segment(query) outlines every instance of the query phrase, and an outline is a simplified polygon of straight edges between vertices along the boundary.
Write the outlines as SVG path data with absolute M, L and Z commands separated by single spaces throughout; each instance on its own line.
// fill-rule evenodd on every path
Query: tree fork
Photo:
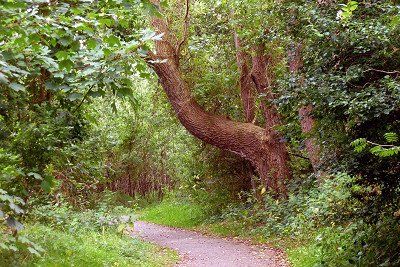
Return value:
M 275 142 L 272 142 L 272 136 L 266 133 L 265 129 L 250 123 L 238 122 L 230 120 L 225 117 L 208 113 L 195 101 L 190 92 L 188 85 L 183 79 L 179 69 L 179 62 L 176 48 L 174 44 L 175 37 L 169 32 L 168 26 L 164 20 L 155 16 L 152 20 L 152 24 L 158 34 L 163 34 L 163 39 L 155 41 L 155 53 L 151 53 L 147 61 L 149 65 L 153 68 L 181 124 L 194 136 L 207 143 L 222 149 L 230 151 L 250 161 L 257 171 L 266 187 L 272 189 L 276 189 L 278 194 L 282 193 L 276 185 L 275 187 L 271 178 L 269 166 L 270 158 L 268 154 L 274 151 Z

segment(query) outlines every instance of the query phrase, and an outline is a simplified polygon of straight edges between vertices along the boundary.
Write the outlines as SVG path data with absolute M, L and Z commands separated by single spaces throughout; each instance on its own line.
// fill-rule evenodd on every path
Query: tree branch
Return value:
M 400 74 L 400 71 L 388 71 L 376 69 L 371 68 L 366 70 L 363 72 L 376 71 L 374 72 L 379 72 L 387 74 Z
M 184 20 L 184 32 L 182 38 L 182 39 L 178 44 L 176 50 L 176 54 L 179 61 L 179 57 L 181 50 L 182 45 L 185 43 L 188 37 L 189 18 L 189 0 L 186 0 L 186 8 Z
M 91 86 L 90 86 L 88 90 L 83 97 L 81 101 L 78 105 L 74 110 L 73 113 L 75 113 L 81 106 L 84 102 L 88 95 L 91 91 L 93 89 L 94 85 L 93 85 Z
M 367 143 L 373 145 L 383 147 L 391 148 L 396 147 L 396 145 L 380 144 L 366 140 Z

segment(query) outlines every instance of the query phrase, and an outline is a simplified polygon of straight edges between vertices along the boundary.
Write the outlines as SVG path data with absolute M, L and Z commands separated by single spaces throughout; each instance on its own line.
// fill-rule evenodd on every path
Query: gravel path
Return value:
M 282 251 L 265 246 L 257 246 L 249 244 L 245 242 L 230 238 L 220 238 L 207 236 L 194 231 L 185 230 L 177 228 L 172 228 L 139 221 L 135 223 L 133 235 L 139 236 L 144 240 L 155 243 L 159 245 L 173 249 L 179 252 L 181 260 L 176 266 L 182 266 L 193 267 L 204 266 L 211 267 L 215 266 L 222 267 L 247 267 L 265 266 L 278 267 L 282 266 L 286 267 L 289 266 L 285 260 Z

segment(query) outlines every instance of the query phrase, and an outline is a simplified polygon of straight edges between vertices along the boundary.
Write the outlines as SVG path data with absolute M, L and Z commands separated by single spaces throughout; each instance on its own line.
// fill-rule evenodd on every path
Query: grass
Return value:
M 287 248 L 286 251 L 288 258 L 291 263 L 292 267 L 309 267 L 316 266 L 318 263 L 318 249 L 313 244 L 309 244 L 307 245 L 303 245 L 299 246 L 299 245 L 292 247 Z
M 13 255 L 0 255 L 0 266 L 171 266 L 177 261 L 178 257 L 176 253 L 170 250 L 160 248 L 156 246 L 131 237 L 113 232 L 107 231 L 103 233 L 93 230 L 88 230 L 71 233 L 67 231 L 57 230 L 45 225 L 38 224 L 28 226 L 23 232 L 29 239 L 42 246 L 45 250 L 44 254 L 40 258 L 26 253 L 16 253 Z
M 143 220 L 159 224 L 175 227 L 188 228 L 192 228 L 198 226 L 208 217 L 202 206 L 190 203 L 182 203 L 171 200 L 165 200 L 160 203 L 148 207 L 143 210 L 140 219 Z

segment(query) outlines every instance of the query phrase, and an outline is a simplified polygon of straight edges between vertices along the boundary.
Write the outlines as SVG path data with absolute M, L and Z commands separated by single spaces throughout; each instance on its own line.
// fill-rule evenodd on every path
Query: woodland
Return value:
M 215 236 L 236 237 L 276 248 L 283 252 L 290 266 L 400 266 L 400 3 L 396 0 L 277 0 L 18 0 L 0 0 L 0 266 L 173 266 L 179 258 L 176 252 L 130 236 L 135 221 L 141 220 L 163 225 L 196 230 Z

